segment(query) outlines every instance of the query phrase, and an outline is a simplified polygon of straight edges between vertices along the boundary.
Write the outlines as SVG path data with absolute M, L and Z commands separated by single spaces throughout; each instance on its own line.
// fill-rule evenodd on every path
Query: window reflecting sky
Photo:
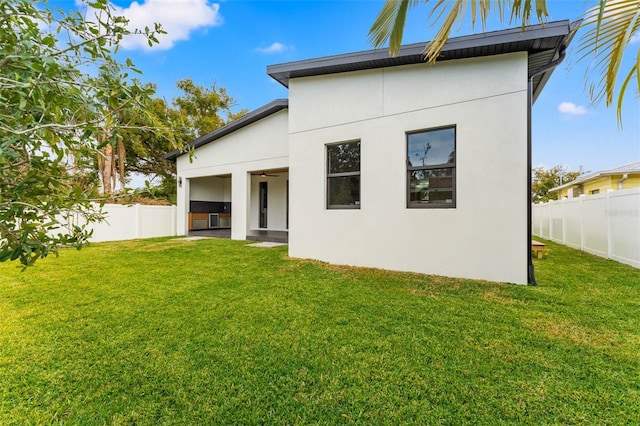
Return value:
M 453 162 L 453 154 L 455 147 L 455 128 L 442 129 L 410 134 L 408 136 L 408 153 L 410 165 L 414 167 L 438 165 Z

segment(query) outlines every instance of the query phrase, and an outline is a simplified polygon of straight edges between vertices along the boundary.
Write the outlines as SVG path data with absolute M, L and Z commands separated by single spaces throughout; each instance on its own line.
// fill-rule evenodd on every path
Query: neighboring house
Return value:
M 525 284 L 535 282 L 530 263 L 530 107 L 542 90 L 575 33 L 576 26 L 564 20 L 522 30 L 518 28 L 449 39 L 435 65 L 424 64 L 424 43 L 404 46 L 396 57 L 390 57 L 386 50 L 374 50 L 268 66 L 267 74 L 289 89 L 289 100 L 277 100 L 193 142 L 194 158 L 176 151 L 166 155 L 178 163 L 178 235 L 186 234 L 193 229 L 206 226 L 206 212 L 212 212 L 210 226 L 230 225 L 232 239 L 245 239 L 266 230 L 288 235 L 289 256 L 350 265 Z M 493 196 L 499 186 L 501 197 Z
M 570 182 L 553 188 L 548 191 L 558 195 L 557 199 L 577 197 L 581 195 L 593 195 L 606 192 L 608 190 L 619 190 L 640 187 L 640 162 L 634 162 L 606 170 L 582 175 Z

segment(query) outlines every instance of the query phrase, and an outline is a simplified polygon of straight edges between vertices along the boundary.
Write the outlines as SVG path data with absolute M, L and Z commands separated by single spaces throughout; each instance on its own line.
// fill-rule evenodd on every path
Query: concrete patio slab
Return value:
M 274 247 L 288 245 L 284 243 L 274 242 L 264 241 L 262 242 L 248 244 L 247 247 L 253 247 L 270 248 Z
M 198 240 L 216 238 L 214 237 L 196 236 L 191 236 L 187 237 L 181 238 L 176 238 L 177 240 L 186 241 L 193 241 Z

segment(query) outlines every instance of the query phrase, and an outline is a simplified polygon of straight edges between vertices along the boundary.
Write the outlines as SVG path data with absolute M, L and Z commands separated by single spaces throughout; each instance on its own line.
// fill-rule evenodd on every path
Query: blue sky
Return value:
M 169 101 L 180 93 L 174 88 L 177 80 L 190 77 L 199 85 L 208 86 L 214 84 L 225 88 L 237 102 L 237 108 L 255 109 L 277 98 L 287 98 L 286 89 L 266 75 L 266 65 L 371 49 L 367 39 L 368 30 L 384 2 L 379 0 L 277 1 L 255 1 L 229 0 L 217 2 L 206 0 L 116 0 L 112 3 L 137 27 L 160 22 L 169 33 L 158 46 L 150 49 L 135 40 L 128 40 L 120 55 L 131 59 L 143 73 L 141 80 L 157 84 L 159 94 Z M 619 130 L 614 107 L 607 108 L 602 104 L 591 108 L 585 85 L 585 68 L 589 61 L 578 61 L 576 38 L 569 51 L 567 58 L 556 70 L 533 108 L 533 165 L 547 167 L 562 165 L 573 171 L 582 165 L 586 171 L 596 171 L 635 161 L 640 161 L 640 116 L 639 99 L 634 92 L 629 92 L 624 103 L 624 128 Z M 436 29 L 427 25 L 425 8 L 421 6 L 410 11 L 403 43 L 423 42 L 431 39 Z M 593 1 L 573 0 L 547 0 L 551 20 L 578 19 Z M 72 0 L 49 0 L 49 7 L 67 9 L 77 7 Z M 453 36 L 482 31 L 482 26 L 463 25 Z M 492 20 L 485 29 L 494 30 L 518 25 Z M 631 48 L 636 52 L 640 36 Z M 629 53 L 625 59 L 629 65 L 632 59 Z

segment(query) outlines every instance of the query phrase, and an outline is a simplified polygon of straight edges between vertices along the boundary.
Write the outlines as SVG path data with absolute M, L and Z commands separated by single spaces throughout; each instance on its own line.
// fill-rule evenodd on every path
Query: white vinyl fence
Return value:
M 568 199 L 533 205 L 532 214 L 532 231 L 534 235 L 600 256 L 611 259 L 640 268 L 640 187 L 625 190 L 613 191 L 595 195 L 583 195 L 577 198 Z
M 93 234 L 89 241 L 94 242 L 113 241 L 176 235 L 177 206 L 133 205 L 106 204 L 102 208 L 107 220 L 89 225 L 89 229 L 93 229 Z

